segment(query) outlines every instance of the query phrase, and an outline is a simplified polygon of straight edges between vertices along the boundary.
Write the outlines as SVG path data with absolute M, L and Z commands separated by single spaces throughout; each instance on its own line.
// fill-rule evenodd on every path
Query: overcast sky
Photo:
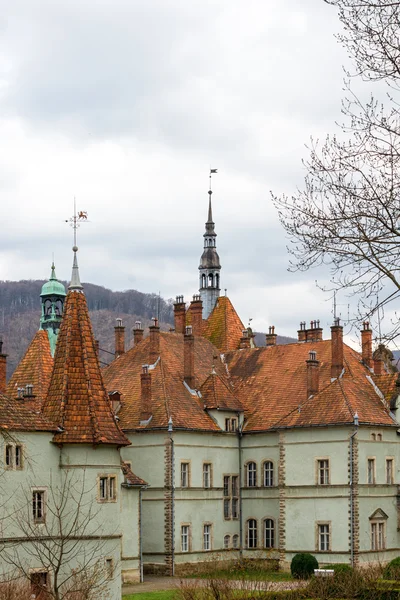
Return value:
M 79 229 L 79 261 L 82 280 L 119 290 L 134 288 L 144 292 L 159 292 L 167 299 L 183 293 L 187 301 L 198 289 L 198 269 L 207 210 L 208 169 L 219 168 L 213 182 L 214 217 L 222 269 L 221 282 L 245 324 L 251 316 L 254 329 L 263 330 L 273 323 L 278 334 L 295 335 L 300 321 L 319 318 L 326 329 L 332 322 L 330 299 L 314 285 L 316 277 L 323 284 L 323 274 L 312 271 L 306 274 L 288 274 L 287 242 L 270 199 L 270 191 L 289 194 L 302 185 L 304 174 L 302 163 L 310 136 L 320 138 L 333 131 L 340 112 L 346 55 L 333 36 L 340 29 L 335 10 L 320 0 L 71 0 L 63 3 L 52 0 L 0 0 L 0 176 L 1 212 L 0 279 L 47 278 L 54 252 L 58 278 L 69 279 L 72 260 L 72 230 L 65 222 L 72 214 L 75 195 L 78 209 L 88 211 L 89 221 Z

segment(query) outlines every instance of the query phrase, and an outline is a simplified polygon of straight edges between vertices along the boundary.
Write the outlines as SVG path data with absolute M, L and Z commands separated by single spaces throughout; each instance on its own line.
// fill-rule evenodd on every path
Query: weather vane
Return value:
M 77 230 L 80 225 L 81 222 L 83 222 L 87 221 L 88 216 L 86 211 L 79 211 L 77 214 L 76 207 L 76 201 L 74 197 L 74 216 L 64 221 L 71 224 L 69 225 L 73 228 L 74 232 L 74 249 L 76 248 L 77 250 Z
M 210 168 L 209 179 L 209 192 L 213 193 L 212 192 L 212 176 L 213 174 L 217 174 L 218 170 L 219 169 L 214 169 Z

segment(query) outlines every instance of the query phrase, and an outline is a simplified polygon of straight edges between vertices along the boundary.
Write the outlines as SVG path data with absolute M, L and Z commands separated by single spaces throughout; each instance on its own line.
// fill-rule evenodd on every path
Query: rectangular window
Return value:
M 181 527 L 181 551 L 184 552 L 189 552 L 189 525 L 185 525 Z
M 329 524 L 319 524 L 318 527 L 318 534 L 319 548 L 318 546 L 319 551 L 329 551 L 330 549 L 330 528 Z
M 181 488 L 185 488 L 189 487 L 189 463 L 187 462 L 182 462 L 181 465 Z
M 231 518 L 236 519 L 239 517 L 239 479 L 238 475 L 225 475 L 223 479 L 224 512 L 224 520 L 231 519 Z
M 237 426 L 238 421 L 237 420 L 236 418 L 226 418 L 225 421 L 225 431 L 230 432 L 236 432 L 238 427 Z
M 394 467 L 394 462 L 392 458 L 387 458 L 386 461 L 386 483 L 389 484 L 393 484 L 394 482 L 394 470 L 393 465 Z
M 18 445 L 16 445 L 15 448 L 15 466 L 17 469 L 21 469 L 22 467 L 22 446 Z
M 371 550 L 384 550 L 386 546 L 385 535 L 385 524 L 384 520 L 379 522 L 371 522 Z
M 117 492 L 116 494 L 117 488 L 117 482 L 116 478 L 113 474 L 112 476 L 100 476 L 98 480 L 98 495 L 99 501 L 103 502 L 114 501 L 116 500 Z
M 368 484 L 375 484 L 375 458 L 369 458 L 367 462 L 367 480 Z
M 254 519 L 249 519 L 247 523 L 247 530 L 248 548 L 251 549 L 257 548 L 257 542 L 258 544 L 257 535 L 257 521 Z
M 32 598 L 41 598 L 47 596 L 46 590 L 48 589 L 48 573 L 44 571 L 40 572 L 35 572 L 31 573 L 30 578 L 31 590 Z
M 203 528 L 203 549 L 209 551 L 207 550 L 211 550 L 211 527 L 213 527 L 209 524 L 205 524 Z
M 5 462 L 6 468 L 7 468 L 11 469 L 13 466 L 13 446 L 11 445 L 6 445 L 5 454 Z
M 230 496 L 230 476 L 224 476 L 223 483 L 223 494 L 226 498 L 226 496 Z
M 35 523 L 43 523 L 45 520 L 45 492 L 41 490 L 33 490 L 32 495 L 32 513 L 33 519 Z
M 108 557 L 105 561 L 106 570 L 107 578 L 108 579 L 110 580 L 113 579 L 114 571 L 113 559 L 109 558 Z
M 203 463 L 203 487 L 206 488 L 211 488 L 211 464 L 209 463 Z
M 319 459 L 317 462 L 317 471 L 318 469 L 317 477 L 317 481 L 318 485 L 328 485 L 330 482 L 330 478 L 329 459 Z

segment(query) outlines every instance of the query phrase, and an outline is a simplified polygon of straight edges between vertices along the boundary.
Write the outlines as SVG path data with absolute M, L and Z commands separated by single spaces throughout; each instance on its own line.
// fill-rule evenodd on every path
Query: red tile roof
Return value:
M 109 391 L 118 390 L 121 394 L 121 409 L 118 414 L 123 430 L 168 428 L 169 417 L 172 417 L 174 428 L 209 430 L 214 431 L 220 429 L 204 409 L 203 399 L 190 393 L 183 381 L 184 375 L 183 369 L 184 335 L 175 333 L 160 333 L 160 359 L 150 371 L 152 392 L 152 417 L 149 423 L 140 425 L 140 410 L 141 390 L 140 375 L 143 364 L 149 363 L 149 338 L 145 338 L 140 344 L 114 360 L 103 372 L 106 387 Z M 210 373 L 214 363 L 216 371 L 222 379 L 227 377 L 226 367 L 219 358 L 217 349 L 207 340 L 195 335 L 194 344 L 195 386 L 198 390 Z
M 358 413 L 360 423 L 391 425 L 396 424 L 389 413 L 388 395 L 383 400 L 373 383 L 374 378 L 366 367 L 361 364 L 360 355 L 348 346 L 344 345 L 344 376 L 331 383 L 331 340 L 312 343 L 301 343 L 253 349 L 247 349 L 229 353 L 225 357 L 237 395 L 245 407 L 247 420 L 245 426 L 245 431 L 258 431 L 282 427 L 303 427 L 313 425 L 329 425 L 353 422 L 355 412 Z M 310 349 L 316 350 L 320 366 L 320 392 L 308 400 L 307 395 L 306 360 Z M 389 379 L 395 380 L 396 375 L 387 375 L 386 393 L 393 393 L 394 385 Z
M 235 350 L 239 348 L 240 340 L 243 334 L 244 327 L 230 300 L 227 296 L 221 296 L 217 301 L 213 310 L 206 321 L 203 322 L 203 336 L 207 339 L 223 353 L 231 350 Z
M 14 431 L 45 431 L 54 432 L 55 428 L 54 424 L 50 423 L 40 412 L 25 404 L 23 399 L 17 400 L 0 394 L 0 430 L 13 432 Z
M 74 290 L 68 293 L 65 303 L 63 317 L 58 337 L 54 361 L 54 367 L 47 397 L 43 406 L 43 415 L 63 430 L 55 436 L 56 443 L 79 443 L 129 445 L 129 441 L 123 433 L 114 417 L 109 399 L 104 386 L 97 356 L 96 347 L 85 296 L 82 292 Z
M 33 390 L 34 400 L 25 399 L 23 402 L 33 408 L 40 409 L 47 394 L 54 362 L 51 353 L 49 339 L 46 331 L 38 330 L 35 335 L 24 355 L 9 381 L 6 390 L 6 395 L 17 399 L 18 388 L 26 388 L 27 385 L 33 385 Z
M 125 479 L 125 483 L 129 486 L 136 487 L 143 487 L 149 484 L 132 472 L 131 468 L 127 462 L 121 461 L 121 469 L 123 473 Z
M 207 409 L 221 409 L 237 411 L 244 411 L 241 402 L 235 397 L 233 387 L 227 379 L 226 376 L 223 380 L 214 370 L 207 378 L 200 388 L 201 395 L 204 405 Z

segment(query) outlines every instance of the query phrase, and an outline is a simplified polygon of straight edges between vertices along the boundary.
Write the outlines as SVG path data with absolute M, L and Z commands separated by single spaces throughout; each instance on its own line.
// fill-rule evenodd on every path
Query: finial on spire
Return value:
M 69 222 L 74 231 L 74 244 L 72 249 L 74 253 L 72 272 L 71 280 L 68 290 L 82 290 L 83 287 L 80 281 L 79 271 L 77 257 L 77 253 L 78 249 L 77 244 L 77 230 L 80 225 L 78 224 L 81 222 L 87 221 L 87 211 L 82 211 L 76 212 L 76 201 L 74 197 L 74 216 L 65 222 Z

